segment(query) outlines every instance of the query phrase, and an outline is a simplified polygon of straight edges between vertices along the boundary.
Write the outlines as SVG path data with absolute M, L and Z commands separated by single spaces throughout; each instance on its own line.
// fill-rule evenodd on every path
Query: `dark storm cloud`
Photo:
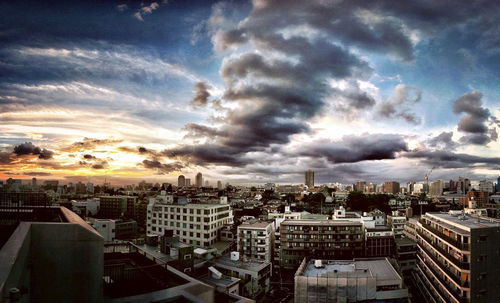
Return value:
M 424 150 L 419 151 L 413 151 L 402 154 L 401 157 L 421 159 L 425 163 L 432 166 L 447 168 L 463 168 L 486 167 L 494 169 L 500 169 L 500 158 L 496 157 L 484 157 L 452 152 L 443 150 L 434 151 Z
M 398 84 L 395 88 L 392 96 L 385 102 L 381 104 L 378 110 L 378 114 L 382 117 L 389 118 L 400 118 L 411 124 L 421 124 L 421 119 L 416 114 L 412 112 L 412 108 L 416 103 L 420 102 L 422 93 L 420 89 L 416 87 L 402 84 Z
M 30 142 L 26 142 L 15 146 L 13 151 L 17 156 L 28 155 L 38 155 L 38 158 L 44 160 L 51 159 L 54 153 L 53 151 L 48 150 L 44 148 L 43 149 L 34 145 L 34 144 Z
M 3 164 L 9 164 L 11 161 L 11 153 L 9 152 L 0 152 L 0 165 Z
M 407 146 L 402 136 L 397 135 L 379 134 L 370 134 L 372 135 L 354 136 L 344 136 L 341 141 L 319 141 L 307 144 L 299 150 L 298 155 L 312 157 L 312 158 L 323 157 L 332 163 L 351 163 L 369 160 L 374 160 L 395 159 L 398 152 L 408 151 Z
M 249 18 L 236 29 L 217 33 L 214 39 L 216 48 L 223 50 L 242 44 L 252 39 L 259 40 L 268 30 L 277 26 L 281 28 L 287 26 L 292 27 L 305 25 L 328 34 L 336 40 L 345 44 L 381 52 L 392 54 L 404 60 L 410 61 L 414 58 L 411 42 L 403 27 L 403 23 L 395 18 L 380 18 L 376 20 L 367 21 L 359 14 L 362 8 L 370 9 L 370 4 L 353 1 L 334 2 L 324 1 L 254 1 L 254 7 Z M 277 20 L 276 16 L 277 12 L 281 13 Z
M 92 155 L 88 154 L 83 155 L 83 158 L 89 160 L 96 159 L 96 157 Z
M 199 82 L 194 85 L 194 90 L 195 96 L 191 99 L 190 103 L 194 106 L 198 106 L 203 107 L 207 105 L 209 101 L 210 93 L 208 92 L 208 88 L 206 83 L 202 82 Z
M 458 124 L 458 130 L 467 133 L 459 141 L 469 144 L 485 145 L 493 140 L 496 141 L 498 136 L 495 128 L 489 129 L 486 123 L 491 122 L 491 118 L 496 119 L 490 115 L 490 111 L 486 108 L 482 106 L 482 93 L 478 91 L 471 91 L 473 92 L 466 93 L 454 101 L 453 110 L 456 114 L 466 113 L 460 120 Z
M 49 176 L 53 174 L 46 172 L 45 172 L 23 172 L 23 175 L 30 176 Z
M 91 168 L 96 169 L 104 169 L 108 166 L 106 161 L 103 161 L 103 162 L 91 165 Z
M 426 142 L 429 147 L 431 147 L 444 150 L 453 150 L 457 148 L 458 144 L 452 139 L 453 135 L 453 131 L 449 131 L 451 132 L 443 132 L 436 136 L 427 140 Z
M 159 173 L 164 174 L 164 173 L 168 173 L 182 169 L 184 166 L 181 164 L 177 162 L 171 163 L 162 163 L 159 161 L 155 159 L 152 160 L 144 159 L 140 165 L 146 168 L 151 169 L 157 169 Z
M 214 139 L 219 136 L 223 135 L 225 135 L 215 128 L 194 123 L 190 123 L 188 124 L 182 129 L 188 132 L 185 136 L 185 138 L 202 138 L 204 137 Z
M 360 89 L 356 81 L 369 79 L 373 72 L 369 64 L 352 50 L 358 48 L 388 54 L 403 61 L 412 61 L 414 57 L 412 43 L 410 38 L 412 30 L 423 24 L 429 23 L 429 32 L 435 19 L 440 23 L 465 21 L 462 13 L 453 11 L 446 19 L 436 12 L 454 7 L 432 4 L 416 6 L 417 12 L 406 11 L 398 15 L 393 12 L 406 10 L 402 5 L 391 7 L 390 3 L 363 3 L 356 1 L 330 2 L 309 1 L 255 1 L 250 16 L 238 24 L 235 28 L 217 31 L 213 37 L 214 49 L 222 51 L 235 48 L 247 43 L 254 45 L 260 52 L 250 51 L 224 59 L 220 73 L 226 83 L 226 89 L 223 96 L 225 101 L 234 103 L 240 108 L 229 110 L 220 120 L 225 123 L 216 129 L 192 124 L 186 127 L 189 137 L 209 138 L 212 142 L 210 149 L 205 149 L 200 153 L 205 161 L 211 159 L 204 154 L 208 150 L 212 150 L 218 153 L 228 153 L 226 157 L 216 156 L 219 164 L 223 158 L 231 165 L 236 154 L 242 156 L 249 152 L 260 151 L 273 144 L 287 144 L 291 135 L 310 131 L 306 121 L 315 116 L 324 108 L 325 97 L 334 95 L 343 101 L 333 108 L 344 110 L 360 110 L 372 108 L 375 104 L 374 98 Z M 422 94 L 419 88 L 408 85 L 397 85 L 393 96 L 378 109 L 378 114 L 384 118 L 401 119 L 413 124 L 419 124 L 422 120 L 412 111 L 412 106 L 419 102 Z M 347 157 L 341 161 L 356 161 L 360 159 L 394 158 L 390 148 L 387 155 L 376 150 L 371 154 Z M 326 79 L 346 80 L 353 85 L 343 90 L 330 87 Z M 198 148 L 182 146 L 182 154 Z M 207 95 L 199 94 L 203 104 Z
M 241 166 L 250 163 L 242 157 L 240 149 L 233 147 L 214 144 L 204 144 L 202 145 L 187 145 L 165 150 L 161 153 L 166 157 L 178 159 L 189 164 L 193 164 L 202 166 L 206 166 L 212 164 L 231 166 Z

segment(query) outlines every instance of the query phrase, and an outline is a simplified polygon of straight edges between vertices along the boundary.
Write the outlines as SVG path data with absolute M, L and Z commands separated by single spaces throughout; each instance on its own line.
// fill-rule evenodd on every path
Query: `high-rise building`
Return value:
M 178 187 L 185 187 L 186 185 L 186 180 L 184 175 L 179 175 L 178 180 Z
M 415 182 L 413 181 L 408 181 L 406 184 L 407 193 L 411 194 L 412 193 L 414 192 L 414 188 Z
M 222 182 L 221 181 L 217 181 L 217 188 L 218 190 L 222 190 L 223 188 Z
M 460 177 L 456 184 L 457 186 L 456 190 L 458 194 L 459 193 L 463 193 L 464 194 L 469 191 L 470 187 L 470 180 L 466 178 Z
M 430 184 L 429 191 L 429 195 L 432 196 L 441 196 L 443 192 L 443 184 L 442 180 L 436 180 Z
M 75 193 L 78 194 L 86 194 L 87 190 L 86 188 L 86 184 L 85 184 L 80 181 L 79 182 L 75 184 Z
M 426 286 L 418 288 L 427 291 L 424 295 L 430 297 L 432 302 L 500 302 L 500 292 L 498 291 L 500 276 L 498 268 L 500 245 L 500 220 L 463 214 L 459 211 L 451 211 L 447 213 L 426 213 L 417 224 L 417 270 L 418 284 Z
M 195 178 L 196 186 L 197 187 L 202 187 L 203 185 L 203 178 L 201 172 L 200 172 L 198 173 L 197 174 Z
M 382 188 L 383 186 L 382 191 L 383 193 L 398 194 L 400 191 L 400 185 L 398 182 L 394 181 L 387 181 L 383 183 Z
M 94 192 L 94 187 L 93 183 L 89 182 L 86 185 L 86 189 L 87 193 L 89 193 L 93 194 Z
M 481 180 L 480 182 L 479 180 L 479 191 L 487 192 L 490 193 L 494 193 L 495 191 L 494 185 L 492 181 L 485 180 Z
M 355 190 L 357 191 L 364 192 L 366 191 L 366 182 L 364 181 L 359 181 L 353 186 L 355 186 Z
M 32 178 L 32 184 L 31 184 L 34 188 L 37 184 L 37 179 L 36 178 Z
M 500 175 L 497 179 L 496 192 L 500 192 Z
M 186 187 L 190 187 L 191 185 L 191 179 L 190 178 L 186 178 L 185 181 L 185 185 Z
M 210 185 L 209 181 L 207 180 L 205 180 L 205 187 L 209 187 Z
M 314 187 L 314 171 L 310 170 L 307 170 L 305 173 L 305 185 L 308 187 Z

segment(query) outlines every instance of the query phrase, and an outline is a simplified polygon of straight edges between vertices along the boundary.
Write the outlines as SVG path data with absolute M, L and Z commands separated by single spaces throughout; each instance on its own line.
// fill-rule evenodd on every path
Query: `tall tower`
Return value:
M 220 180 L 218 181 L 217 182 L 217 188 L 218 190 L 222 190 L 223 188 L 222 182 Z
M 186 185 L 186 180 L 184 175 L 179 175 L 178 180 L 178 187 L 185 187 Z
M 310 170 L 307 170 L 305 173 L 305 185 L 308 187 L 314 187 L 314 171 Z
M 199 172 L 196 176 L 196 181 L 195 179 L 196 185 L 196 187 L 202 187 L 203 185 L 203 178 L 201 173 Z

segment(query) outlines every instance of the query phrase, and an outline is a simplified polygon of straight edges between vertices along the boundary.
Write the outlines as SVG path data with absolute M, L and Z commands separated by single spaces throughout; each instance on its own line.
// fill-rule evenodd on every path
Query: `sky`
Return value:
M 500 165 L 498 134 L 500 123 L 500 4 L 496 1 L 291 1 L 169 1 L 0 1 L 0 178 L 79 180 L 99 183 L 105 179 L 119 185 L 141 181 L 175 182 L 180 173 L 193 180 L 198 171 L 213 185 L 218 180 L 233 183 L 304 183 L 304 170 L 314 169 L 316 183 L 365 181 L 379 183 L 385 180 L 418 181 L 434 166 L 431 179 L 455 179 L 459 177 L 494 180 L 498 177 Z

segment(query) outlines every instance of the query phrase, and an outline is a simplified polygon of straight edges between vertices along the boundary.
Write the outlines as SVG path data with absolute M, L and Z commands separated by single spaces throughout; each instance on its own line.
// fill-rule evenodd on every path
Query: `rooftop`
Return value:
M 376 282 L 377 286 L 387 285 L 402 284 L 402 279 L 391 264 L 388 259 L 384 258 L 382 259 L 369 259 L 339 260 L 323 260 L 323 267 L 317 268 L 314 264 L 315 260 L 310 260 L 306 265 L 302 272 L 296 274 L 309 277 L 321 277 L 366 278 L 376 278 Z
M 189 283 L 190 282 L 167 270 L 167 266 L 155 263 L 138 252 L 132 252 L 126 253 L 122 252 L 104 253 L 104 295 L 111 298 L 126 297 L 155 291 L 173 287 Z
M 236 261 L 230 259 L 230 256 L 226 255 L 215 260 L 216 267 L 218 265 L 223 265 L 233 267 L 235 267 L 246 270 L 258 272 L 268 266 L 269 266 L 270 263 L 266 262 L 260 262 L 256 260 L 248 259 L 244 261 L 240 258 L 241 259 Z
M 271 222 L 261 221 L 256 221 L 258 222 L 249 223 L 245 223 L 245 222 L 238 226 L 238 228 L 266 228 L 271 224 L 272 224 Z
M 298 220 L 285 220 L 280 224 L 291 225 L 341 225 L 362 226 L 362 222 L 355 222 L 347 220 L 305 220 L 302 219 Z
M 424 217 L 436 219 L 450 225 L 470 232 L 470 230 L 475 229 L 485 228 L 500 227 L 500 220 L 487 217 L 474 216 L 467 214 L 463 215 L 461 214 L 457 215 L 453 215 L 449 213 L 426 213 Z

